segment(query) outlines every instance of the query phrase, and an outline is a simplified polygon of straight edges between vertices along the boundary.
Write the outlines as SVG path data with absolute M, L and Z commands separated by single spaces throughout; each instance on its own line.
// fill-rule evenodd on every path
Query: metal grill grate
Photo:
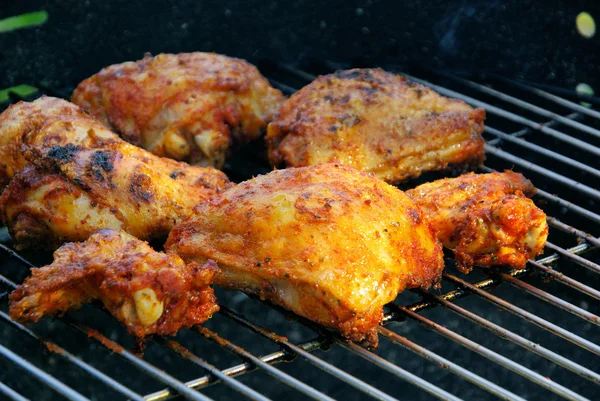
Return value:
M 402 294 L 394 304 L 390 304 L 379 332 L 389 343 L 377 351 L 368 351 L 276 306 L 268 305 L 293 322 L 278 325 L 276 331 L 256 322 L 263 318 L 234 312 L 255 301 L 229 294 L 218 298 L 226 304 L 214 319 L 229 320 L 228 326 L 210 321 L 203 327 L 197 327 L 173 339 L 154 337 L 149 348 L 160 348 L 162 360 L 157 362 L 150 351 L 143 358 L 125 349 L 130 337 L 118 336 L 118 343 L 99 332 L 107 331 L 100 320 L 84 318 L 92 308 L 60 318 L 61 330 L 51 330 L 38 323 L 27 328 L 11 320 L 5 312 L 7 294 L 16 284 L 4 275 L 10 272 L 21 281 L 31 264 L 27 258 L 11 250 L 6 234 L 0 247 L 16 267 L 9 270 L 5 261 L 0 277 L 1 319 L 17 336 L 0 338 L 0 372 L 19 367 L 36 380 L 69 400 L 99 398 L 96 392 L 85 393 L 86 387 L 60 380 L 31 362 L 33 352 L 45 358 L 44 347 L 64 363 L 65 371 L 80 370 L 106 390 L 121 395 L 123 399 L 159 401 L 177 396 L 193 400 L 212 399 L 201 390 L 217 382 L 252 400 L 267 400 L 268 388 L 278 383 L 290 390 L 278 392 L 293 399 L 298 393 L 314 399 L 333 399 L 340 394 L 327 386 L 311 384 L 304 374 L 293 372 L 278 363 L 299 359 L 322 370 L 327 375 L 354 388 L 353 397 L 395 401 L 408 391 L 401 383 L 406 381 L 419 390 L 417 398 L 462 399 L 465 387 L 479 387 L 479 398 L 488 399 L 490 394 L 507 401 L 534 398 L 581 400 L 594 398 L 600 384 L 599 306 L 600 292 L 592 286 L 599 282 L 600 265 L 597 252 L 589 252 L 600 247 L 600 215 L 596 212 L 600 196 L 597 184 L 600 173 L 600 113 L 526 84 L 490 77 L 483 80 L 499 90 L 450 74 L 432 71 L 419 71 L 428 81 L 409 77 L 441 93 L 487 109 L 486 134 L 488 160 L 482 170 L 514 168 L 529 177 L 540 190 L 534 199 L 549 214 L 551 230 L 545 254 L 522 269 L 477 271 L 466 277 L 452 268 L 452 261 L 448 259 L 442 290 Z M 280 64 L 267 68 L 273 84 L 289 94 L 315 77 L 304 71 Z M 65 331 L 81 332 L 85 348 L 97 348 L 112 357 L 107 365 L 91 357 L 75 355 L 67 350 L 77 344 L 58 345 Z M 393 357 L 398 344 L 411 355 L 433 363 L 424 372 L 412 373 Z M 266 172 L 267 168 L 247 154 L 244 160 L 227 168 L 234 177 Z M 488 371 L 455 362 L 467 349 L 492 362 Z M 210 359 L 224 348 L 242 361 L 226 369 L 216 367 Z M 486 346 L 474 341 L 462 327 L 470 321 L 489 334 Z M 331 363 L 327 355 L 345 351 L 354 367 L 361 359 L 360 369 L 380 376 L 358 375 L 350 363 Z M 112 364 L 124 363 L 126 373 L 133 366 L 145 386 L 138 386 L 112 370 Z M 286 325 L 296 325 L 311 339 L 302 341 L 287 340 Z M 0 380 L 0 394 L 9 399 L 24 401 L 25 397 Z M 258 383 L 235 377 L 256 369 L 271 377 Z M 449 340 L 447 348 L 455 350 L 454 357 L 431 350 L 445 338 Z M 251 343 L 239 345 L 237 333 L 246 329 L 256 334 Z M 456 302 L 469 295 L 485 306 L 475 308 L 460 305 Z M 434 379 L 441 371 L 456 378 L 452 387 Z M 199 378 L 186 380 L 175 367 L 183 364 Z M 449 314 L 461 318 L 460 326 L 445 327 Z M 521 357 L 520 350 L 539 356 L 533 364 Z M 555 370 L 552 376 L 576 384 L 567 386 L 546 376 Z M 164 389 L 147 394 L 147 382 Z M 212 345 L 200 347 L 194 345 L 205 337 Z M 413 329 L 420 333 L 414 342 L 407 334 Z M 509 331 L 503 320 L 518 328 Z M 65 96 L 45 88 L 46 94 Z M 509 385 L 513 377 L 519 379 L 516 385 Z M 237 338 L 232 343 L 222 337 Z M 419 341 L 422 336 L 434 342 Z M 332 353 L 320 352 L 332 347 Z M 415 322 L 430 331 L 419 329 Z

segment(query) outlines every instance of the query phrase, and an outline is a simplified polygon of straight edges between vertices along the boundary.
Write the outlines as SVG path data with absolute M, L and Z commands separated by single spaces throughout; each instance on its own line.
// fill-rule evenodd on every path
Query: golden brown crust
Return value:
M 71 100 L 98 118 L 106 125 L 122 135 L 125 140 L 149 150 L 156 155 L 189 161 L 194 164 L 222 166 L 228 149 L 234 141 L 243 142 L 258 139 L 284 99 L 280 91 L 273 88 L 254 66 L 243 60 L 216 54 L 195 52 L 197 53 L 161 54 L 155 57 L 147 56 L 136 62 L 128 62 L 107 67 L 79 84 Z
M 529 259 L 543 252 L 548 232 L 546 216 L 527 196 L 533 196 L 536 190 L 532 183 L 520 174 L 508 170 L 502 173 L 478 174 L 469 173 L 455 178 L 439 180 L 421 185 L 407 192 L 423 210 L 427 217 L 438 233 L 438 237 L 443 244 L 454 251 L 458 268 L 468 271 L 474 265 L 484 266 L 505 265 L 518 268 L 524 266 Z
M 75 113 L 67 101 L 49 98 L 34 102 L 40 110 L 45 105 L 52 105 L 41 118 L 36 111 L 31 120 L 43 119 L 43 124 L 27 123 L 27 112 L 32 108 L 26 103 L 21 104 L 22 115 L 13 126 L 18 128 L 19 135 L 12 135 L 14 143 L 19 145 L 16 158 L 6 160 L 6 164 L 12 166 L 10 171 L 6 169 L 6 176 L 13 179 L 0 198 L 0 216 L 12 235 L 17 248 L 44 247 L 54 249 L 65 241 L 83 241 L 96 230 L 103 228 L 122 229 L 141 239 L 164 238 L 176 223 L 187 217 L 196 203 L 206 200 L 228 185 L 229 181 L 223 173 L 213 168 L 195 167 L 169 159 L 159 157 L 127 143 L 83 112 Z M 49 110 L 70 110 L 66 116 Z M 8 137 L 8 130 L 0 131 L 0 138 Z
M 31 269 L 32 275 L 10 295 L 10 314 L 13 319 L 24 322 L 37 321 L 43 316 L 65 313 L 95 299 L 100 299 L 111 314 L 126 325 L 129 331 L 139 337 L 154 334 L 174 334 L 181 328 L 202 323 L 218 310 L 214 293 L 210 285 L 218 269 L 213 261 L 209 261 L 202 266 L 197 264 L 186 264 L 175 254 L 166 254 L 154 251 L 148 244 L 122 232 L 106 229 L 98 231 L 83 243 L 67 243 L 55 252 L 53 263 L 44 267 Z
M 484 109 L 474 109 L 459 100 L 446 98 L 419 84 L 408 82 L 406 78 L 377 69 L 353 69 L 319 77 L 284 102 L 277 117 L 268 125 L 267 138 L 270 161 L 275 165 L 284 164 L 289 167 L 299 167 L 334 161 L 353 166 L 359 170 L 371 172 L 389 182 L 399 182 L 427 171 L 476 166 L 482 163 L 485 157 L 482 134 L 485 115 Z
M 382 320 L 383 305 L 395 299 L 398 293 L 406 288 L 428 287 L 440 279 L 443 266 L 441 247 L 428 223 L 424 221 L 421 210 L 402 192 L 369 174 L 359 172 L 348 166 L 329 164 L 281 170 L 257 177 L 222 192 L 216 197 L 197 206 L 191 216 L 172 230 L 165 248 L 177 253 L 186 261 L 216 260 L 221 270 L 214 283 L 258 295 L 328 327 L 334 328 L 350 339 L 376 345 L 376 325 Z

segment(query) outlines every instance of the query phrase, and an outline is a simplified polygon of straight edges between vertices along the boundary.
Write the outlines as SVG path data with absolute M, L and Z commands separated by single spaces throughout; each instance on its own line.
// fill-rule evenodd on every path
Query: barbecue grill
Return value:
M 436 399 L 575 400 L 596 399 L 600 384 L 600 280 L 600 217 L 598 213 L 600 166 L 600 112 L 579 102 L 600 104 L 597 98 L 492 75 L 467 75 L 451 71 L 413 68 L 406 70 L 393 65 L 382 65 L 385 69 L 404 74 L 446 96 L 461 99 L 488 112 L 485 131 L 487 160 L 481 172 L 513 168 L 532 180 L 539 190 L 533 200 L 547 213 L 550 232 L 545 253 L 522 269 L 476 269 L 467 276 L 455 269 L 449 256 L 441 288 L 403 293 L 388 307 L 380 330 L 381 348 L 370 351 L 287 311 L 237 292 L 217 292 L 221 311 L 201 327 L 183 330 L 174 338 L 153 337 L 145 344 L 136 344 L 123 328 L 97 305 L 86 305 L 82 310 L 25 327 L 7 316 L 7 294 L 26 277 L 31 266 L 47 263 L 49 255 L 35 252 L 19 253 L 12 249 L 6 230 L 0 231 L 0 251 L 4 253 L 0 268 L 0 399 L 122 399 L 159 401 L 177 397 L 194 400 L 221 399 L 380 399 Z M 320 75 L 348 65 L 317 63 L 301 66 L 272 61 L 259 64 L 259 69 L 277 87 L 288 95 Z M 239 150 L 226 167 L 226 172 L 235 182 L 270 170 L 257 146 Z M 0 110 L 19 100 L 32 100 L 43 94 L 68 98 L 73 81 L 57 86 L 33 82 L 40 89 L 26 98 L 9 91 L 10 102 L 0 105 Z M 442 176 L 430 173 L 401 187 L 407 188 Z

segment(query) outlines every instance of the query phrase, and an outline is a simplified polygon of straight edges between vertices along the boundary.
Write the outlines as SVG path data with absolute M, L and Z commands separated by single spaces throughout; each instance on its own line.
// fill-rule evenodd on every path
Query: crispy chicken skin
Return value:
M 0 192 L 7 185 L 11 178 L 23 169 L 27 163 L 24 154 L 23 145 L 47 148 L 54 146 L 71 144 L 86 147 L 100 147 L 109 142 L 120 141 L 119 136 L 104 127 L 99 121 L 92 118 L 79 107 L 64 100 L 52 97 L 43 96 L 32 102 L 20 102 L 11 106 L 0 115 Z
M 473 265 L 487 266 L 506 265 L 519 268 L 525 265 L 528 259 L 542 253 L 548 234 L 548 227 L 545 214 L 527 196 L 532 196 L 536 191 L 532 183 L 520 174 L 510 171 L 501 173 L 479 174 L 470 173 L 455 178 L 443 179 L 421 185 L 407 192 L 423 210 L 427 218 L 438 233 L 438 237 L 443 244 L 454 252 L 457 266 L 463 270 L 469 271 Z
M 128 62 L 107 67 L 95 75 L 81 82 L 73 94 L 72 101 L 98 118 L 107 126 L 119 133 L 129 142 L 141 146 L 155 154 L 201 165 L 212 165 L 218 168 L 223 166 L 227 151 L 233 142 L 245 142 L 257 139 L 264 131 L 267 124 L 274 116 L 284 98 L 280 91 L 273 88 L 254 66 L 243 60 L 216 54 L 195 52 L 197 53 L 161 54 L 155 57 L 147 56 L 136 62 Z
M 100 299 L 111 314 L 126 325 L 129 331 L 139 337 L 154 334 L 174 334 L 181 328 L 202 323 L 219 310 L 211 284 L 218 269 L 213 261 L 208 261 L 203 265 L 192 263 L 186 265 L 178 255 L 156 252 L 146 243 L 126 233 L 105 229 L 97 232 L 84 242 L 65 244 L 55 252 L 53 263 L 47 266 L 31 269 L 31 276 L 10 295 L 10 315 L 13 319 L 24 322 L 37 321 L 44 315 L 62 314 L 69 310 L 76 309 L 93 300 Z
M 191 216 L 172 230 L 165 248 L 180 255 L 184 261 L 202 263 L 211 258 L 219 264 L 220 272 L 215 279 L 215 284 L 257 295 L 321 324 L 339 331 L 348 338 L 373 346 L 377 345 L 376 327 L 383 317 L 383 305 L 394 300 L 404 288 L 429 287 L 440 279 L 443 266 L 442 248 L 429 224 L 424 221 L 421 211 L 404 193 L 369 174 L 359 172 L 351 167 L 334 164 L 322 164 L 317 166 L 279 170 L 247 181 L 220 193 L 217 197 L 198 205 Z
M 30 150 L 27 157 L 32 163 L 12 179 L 0 198 L 0 214 L 14 241 L 17 249 L 43 247 L 54 249 L 64 242 L 85 240 L 94 232 L 102 228 L 122 229 L 138 238 L 146 240 L 166 237 L 173 226 L 189 215 L 195 205 L 216 195 L 219 189 L 228 186 L 228 181 L 224 174 L 217 170 L 191 166 L 165 158 L 160 158 L 121 140 L 100 149 L 80 149 L 75 145 L 57 146 L 41 152 Z
M 399 182 L 427 171 L 450 169 L 460 169 L 481 164 L 484 159 L 484 141 L 481 135 L 485 113 L 483 109 L 474 109 L 459 100 L 446 98 L 419 84 L 409 82 L 406 78 L 378 69 L 352 69 L 320 77 L 290 97 L 282 106 L 277 117 L 269 124 L 267 131 L 269 158 L 274 165 L 284 164 L 289 167 L 309 166 L 319 163 L 336 161 L 372 173 L 388 182 Z
M 63 104 L 63 110 L 70 110 L 65 117 L 49 108 L 44 116 L 44 123 L 37 124 L 39 113 L 35 111 L 30 121 L 27 114 L 20 116 L 20 124 L 15 123 L 0 132 L 0 138 L 12 137 L 7 146 L 19 150 L 7 151 L 5 177 L 12 179 L 0 197 L 0 216 L 7 227 L 18 249 L 41 247 L 53 249 L 68 241 L 83 241 L 100 228 L 121 229 L 141 239 L 165 238 L 172 227 L 189 215 L 196 204 L 213 196 L 230 183 L 224 173 L 212 168 L 197 167 L 165 158 L 161 158 L 122 140 L 89 115 L 82 113 L 73 113 L 67 101 L 47 98 L 36 105 L 40 106 L 56 101 Z M 28 104 L 22 102 L 20 110 L 28 110 Z M 5 120 L 4 129 L 10 120 Z

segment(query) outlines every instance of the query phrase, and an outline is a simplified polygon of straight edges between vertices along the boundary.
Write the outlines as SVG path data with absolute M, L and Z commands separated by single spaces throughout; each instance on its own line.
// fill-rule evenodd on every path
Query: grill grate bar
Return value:
M 560 96 L 564 96 L 565 99 L 577 99 L 573 101 L 587 102 L 595 104 L 600 104 L 600 98 L 594 95 L 590 95 L 579 92 L 575 89 L 569 89 L 548 84 L 544 84 L 539 82 L 534 81 L 530 81 L 522 79 L 511 78 L 506 80 L 506 82 L 510 83 L 514 81 L 516 83 L 521 83 L 536 88 L 542 89 Z M 489 73 L 484 75 L 494 78 L 502 80 L 504 78 L 497 74 Z
M 326 362 L 312 354 L 291 343 L 285 338 L 278 335 L 254 323 L 225 307 L 221 307 L 221 312 L 230 319 L 243 326 L 282 346 L 290 352 L 303 358 L 324 371 L 365 393 L 374 398 L 381 400 L 396 400 L 396 399 L 366 383 Z
M 600 239 L 593 236 L 580 230 L 568 225 L 553 217 L 547 215 L 547 222 L 554 227 L 559 229 L 565 232 L 570 234 L 575 235 L 588 242 L 596 247 L 600 247 Z
M 499 139 L 516 144 L 520 146 L 538 153 L 556 160 L 573 167 L 591 174 L 599 178 L 600 178 L 600 170 L 599 170 L 588 165 L 545 148 L 522 139 L 518 137 L 504 133 L 496 129 L 486 126 L 485 131 L 495 136 Z M 488 140 L 487 145 L 490 146 L 495 146 Z
M 535 287 L 531 286 L 532 290 L 534 290 L 537 297 L 589 321 L 597 325 L 600 319 L 595 315 L 562 300 Z M 469 284 L 481 290 L 490 288 L 500 284 L 504 281 L 522 282 L 515 277 L 527 275 L 531 273 L 531 268 L 526 268 L 522 269 L 515 269 L 507 274 L 503 273 L 500 275 L 501 279 L 495 278 L 485 279 L 475 283 Z M 456 288 L 441 295 L 442 298 L 449 301 L 453 301 L 462 298 L 470 293 L 460 288 Z M 407 306 L 411 311 L 418 312 L 435 306 L 437 304 L 425 299 L 414 304 Z M 540 264 L 546 264 L 551 263 L 559 259 L 558 255 L 555 254 L 536 261 Z M 383 325 L 393 320 L 393 314 L 384 315 Z M 587 248 L 587 244 L 583 244 L 571 249 L 580 248 Z
M 195 326 L 193 329 L 208 339 L 214 342 L 220 346 L 235 354 L 242 359 L 262 369 L 274 377 L 300 392 L 316 400 L 327 400 L 332 401 L 332 398 L 291 376 L 263 361 L 242 348 L 220 337 L 219 335 L 204 327 Z
M 485 389 L 500 396 L 505 399 L 519 399 L 521 398 L 486 380 L 451 362 L 427 350 L 423 349 L 424 351 L 429 353 L 433 360 L 442 361 L 443 366 L 459 376 L 466 376 L 467 380 L 471 381 Z M 376 364 L 389 371 L 395 374 L 398 367 L 385 360 L 379 360 L 380 358 L 376 355 L 347 341 L 342 339 L 334 334 L 332 337 L 336 342 L 352 351 L 357 352 L 362 356 L 371 362 Z M 319 332 L 323 332 L 323 329 L 311 322 L 301 317 L 295 315 L 277 306 L 273 306 L 289 317 L 301 322 L 308 327 Z M 408 346 L 407 348 L 424 357 L 418 350 L 419 346 L 413 343 L 413 347 Z M 387 330 L 380 326 L 379 329 L 384 331 Z M 277 337 L 273 332 L 269 337 L 273 336 Z M 243 320 L 245 318 L 238 316 L 238 318 Z M 275 341 L 277 339 L 271 338 Z M 412 383 L 418 385 L 420 384 Z
M 427 294 L 437 302 L 446 308 L 465 318 L 466 318 L 487 329 L 502 338 L 506 339 L 559 365 L 597 384 L 600 384 L 600 374 L 592 371 L 550 350 L 496 324 L 480 316 L 442 298 L 433 294 Z
M 596 223 L 600 224 L 600 215 L 590 211 L 582 207 L 565 200 L 557 196 L 538 188 L 535 195 L 556 203 L 561 206 L 570 211 L 572 211 L 595 222 Z
M 438 304 L 428 299 L 424 299 L 405 307 L 414 312 L 419 312 L 436 306 Z M 469 292 L 461 288 L 457 288 L 441 295 L 445 300 L 454 301 L 460 299 L 470 294 Z M 502 280 L 493 278 L 488 278 L 472 284 L 478 288 L 485 289 L 494 287 L 502 283 Z M 531 269 L 521 269 L 517 270 L 513 270 L 508 274 L 518 276 L 526 275 L 531 273 Z M 382 323 L 384 325 L 396 320 L 396 317 L 394 313 L 389 313 L 384 316 Z
M 461 377 L 464 375 L 466 380 L 470 381 L 484 389 L 505 399 L 521 399 L 520 397 L 457 365 L 436 354 L 417 345 L 389 330 L 380 325 L 377 330 L 392 341 L 398 340 L 403 346 L 421 356 L 439 363 L 445 368 Z M 392 373 L 397 369 L 402 369 L 386 360 L 381 358 L 375 354 L 333 333 L 330 337 L 337 343 L 354 352 L 373 363 Z M 296 315 L 276 305 L 272 306 L 290 318 L 300 322 L 311 329 L 320 333 L 324 333 L 324 329 L 307 319 Z M 398 321 L 398 313 L 392 312 L 388 314 L 387 324 L 393 321 Z M 393 308 L 397 305 L 390 304 Z M 418 386 L 420 384 L 412 383 Z
M 547 241 L 546 243 L 546 247 L 553 250 L 557 252 L 561 255 L 588 269 L 596 273 L 600 273 L 600 265 L 597 264 L 580 256 L 568 251 L 567 250 L 552 243 Z M 583 246 L 588 245 L 586 244 L 582 244 Z
M 322 345 L 329 343 L 323 338 L 327 338 L 366 360 L 411 384 L 424 390 L 435 396 L 444 400 L 460 400 L 460 399 L 435 385 L 405 370 L 398 366 L 366 349 L 359 346 L 352 342 L 345 339 L 338 335 L 327 330 L 313 322 L 301 316 L 295 314 L 282 307 L 266 302 L 287 317 L 301 323 L 307 327 L 323 336 Z M 393 320 L 388 319 L 388 323 Z M 389 312 L 388 316 L 393 315 Z
M 497 274 L 503 280 L 520 289 L 525 291 L 534 296 L 563 310 L 590 322 L 600 326 L 600 317 L 553 295 L 541 290 L 536 287 L 522 281 L 504 273 Z
M 565 200 L 555 195 L 549 193 L 536 187 L 537 191 L 535 195 L 543 198 L 550 201 L 554 202 L 568 210 L 572 211 L 597 223 L 600 224 L 600 215 L 590 211 L 582 207 Z M 480 166 L 479 169 L 485 172 L 492 172 L 496 170 L 494 170 L 486 166 Z
M 574 138 L 555 129 L 541 125 L 538 123 L 516 114 L 512 113 L 500 108 L 448 89 L 411 76 L 405 75 L 410 79 L 423 85 L 427 86 L 443 95 L 459 99 L 477 107 L 483 107 L 486 111 L 512 121 L 526 126 L 562 141 L 587 152 L 600 157 L 600 148 L 594 146 L 587 142 Z
M 133 354 L 95 330 L 85 325 L 75 321 L 66 315 L 62 320 L 82 333 L 93 339 L 120 356 L 134 366 L 147 374 L 151 377 L 174 389 L 184 398 L 196 401 L 212 401 L 210 398 L 189 388 L 182 382 L 176 379 L 167 373 Z
M 600 138 L 600 131 L 594 128 L 560 115 L 527 102 L 506 94 L 494 89 L 449 73 L 441 71 L 432 71 L 438 74 L 460 83 L 470 88 L 474 89 L 492 96 L 506 102 L 520 107 L 526 110 L 557 121 L 566 126 L 572 127 L 595 137 Z
M 0 282 L 4 287 L 9 288 L 12 290 L 16 288 L 16 285 L 10 280 L 6 278 L 0 274 Z M 8 293 L 2 293 L 2 295 L 8 297 Z
M 500 77 L 497 78 L 503 82 L 512 85 L 551 101 L 581 113 L 595 118 L 600 119 L 600 112 L 597 111 L 568 100 L 555 95 L 543 90 L 522 83 L 514 80 L 511 80 Z
M 272 85 L 276 87 L 286 94 L 292 94 L 297 91 L 296 90 L 296 89 L 288 85 L 272 79 L 269 79 L 269 81 Z
M 251 399 L 263 401 L 269 401 L 270 399 L 252 389 L 244 384 L 225 374 L 213 365 L 193 354 L 187 349 L 175 341 L 169 340 L 162 337 L 156 337 L 155 339 L 162 345 L 166 346 L 181 356 L 206 370 L 209 374 L 213 376 L 215 381 L 220 380 L 232 388 Z
M 520 138 L 531 133 L 533 131 L 529 128 L 525 128 L 510 134 L 511 138 Z M 542 126 L 553 128 L 559 125 L 559 123 L 553 120 L 550 120 L 540 125 L 544 125 Z M 487 141 L 488 144 L 495 146 L 502 141 L 500 138 L 498 138 Z M 571 113 L 565 117 L 572 119 L 576 119 L 580 117 L 580 113 Z M 487 125 L 483 128 L 488 132 L 487 129 Z
M 419 345 L 396 333 L 384 327 L 379 326 L 378 331 L 390 340 L 412 351 L 418 355 L 428 360 L 437 364 L 458 376 L 486 390 L 504 400 L 524 400 L 523 398 L 515 394 L 460 366 Z
M 550 255 L 542 258 L 538 260 L 535 262 L 540 263 L 546 265 L 557 261 L 560 260 L 560 256 L 557 254 L 552 254 Z M 585 243 L 581 243 L 581 244 L 575 246 L 571 248 L 569 248 L 569 251 L 579 253 L 590 249 L 590 248 L 589 244 Z
M 0 249 L 7 253 L 12 257 L 16 259 L 23 264 L 29 268 L 30 268 L 37 267 L 25 259 L 12 249 L 4 244 L 0 244 Z M 9 280 L 7 282 L 9 286 L 16 286 L 16 284 Z
M 155 367 L 151 364 L 129 352 L 119 345 L 101 334 L 97 331 L 86 326 L 66 316 L 62 316 L 62 321 L 89 337 L 93 338 L 105 347 L 124 358 L 126 360 L 155 379 L 173 388 L 186 398 L 197 401 L 211 401 L 211 399 L 186 387 L 185 384 L 172 377 L 165 372 Z M 16 288 L 16 284 L 0 274 L 0 280 L 5 284 L 12 288 Z M 31 265 L 28 261 L 27 264 Z
M 205 367 L 211 374 L 213 373 L 221 379 L 221 375 L 225 379 L 224 382 L 231 387 L 243 393 L 251 399 L 258 399 L 264 401 L 269 399 L 263 396 L 247 386 L 232 378 L 226 375 L 224 375 L 214 366 L 192 354 L 191 352 L 177 342 L 158 336 L 153 336 L 154 339 L 160 344 L 167 347 L 176 352 L 182 357 L 192 361 L 194 364 Z M 116 344 L 111 347 L 102 342 L 102 344 L 106 346 L 114 352 L 122 352 L 119 350 L 115 350 Z M 111 314 L 101 305 L 97 305 L 101 311 L 109 315 Z M 105 341 L 99 333 L 95 332 L 93 336 L 98 338 L 102 341 Z M 189 388 L 193 388 L 186 383 L 185 385 Z M 146 396 L 141 400 L 146 401 Z M 212 381 L 218 380 L 217 378 Z
M 465 288 L 470 291 L 500 307 L 558 336 L 577 345 L 582 348 L 597 355 L 600 355 L 600 346 L 589 341 L 538 316 L 514 305 L 486 291 L 480 289 L 466 281 L 448 273 L 443 274 L 445 279 Z M 504 276 L 500 275 L 504 280 Z
M 557 281 L 572 288 L 577 290 L 595 299 L 600 300 L 600 291 L 581 283 L 549 267 L 532 260 L 529 260 L 528 262 L 546 274 L 550 276 Z M 587 248 L 590 247 L 586 244 L 583 244 L 577 247 L 583 247 Z
M 243 363 L 223 370 L 220 372 L 229 377 L 234 377 L 251 371 L 256 368 L 254 365 L 248 362 Z M 270 364 L 274 364 L 282 362 L 286 360 L 289 356 L 282 350 L 260 357 L 263 362 Z M 207 375 L 202 377 L 186 382 L 187 386 L 194 389 L 205 387 L 215 382 L 215 379 L 211 376 Z M 164 389 L 145 396 L 146 401 L 159 401 L 171 398 L 175 396 L 169 389 Z M 316 339 L 300 344 L 299 346 L 308 351 L 312 351 L 322 346 L 324 342 L 322 339 Z
M 22 332 L 46 346 L 47 349 L 69 361 L 96 378 L 112 389 L 124 395 L 132 400 L 144 401 L 143 397 L 124 386 L 75 356 L 53 342 L 46 341 L 41 338 L 31 330 L 19 323 L 12 320 L 8 315 L 1 311 L 0 312 L 0 318 Z
M 575 373 L 579 373 L 583 376 L 592 380 L 596 378 L 600 381 L 600 376 L 591 371 L 586 368 L 550 351 L 548 349 L 546 355 L 558 361 L 562 362 L 567 366 L 574 369 Z M 375 360 L 378 356 L 364 349 L 359 347 L 354 344 L 344 340 L 340 340 L 338 336 L 333 335 L 332 338 L 339 344 L 343 346 L 352 345 L 352 349 L 358 350 L 362 350 L 361 355 L 372 362 L 378 364 Z M 308 327 L 318 332 L 322 332 L 324 330 L 322 328 L 304 318 L 297 316 L 286 310 L 282 308 L 275 305 L 274 307 L 286 315 L 297 321 L 301 322 Z M 397 311 L 398 308 L 405 308 L 410 311 L 410 307 L 400 307 L 394 304 L 389 305 L 394 311 L 390 314 L 391 316 L 387 322 L 393 321 L 397 321 L 399 317 Z M 506 359 L 511 363 L 515 364 L 512 368 L 508 368 L 514 371 L 513 368 L 518 369 L 526 369 L 522 372 L 530 371 L 524 367 L 509 359 Z M 418 315 L 416 315 L 423 319 L 423 322 L 427 322 L 431 323 L 435 325 L 435 323 L 430 321 L 427 319 Z M 523 376 L 529 379 L 538 384 L 540 383 L 536 380 L 540 377 L 534 377 L 535 381 L 530 378 L 525 376 Z M 556 391 L 561 391 L 562 386 L 557 385 Z M 396 366 L 384 360 L 384 361 L 389 363 L 392 366 L 388 366 L 388 368 L 392 368 Z M 492 351 L 488 350 L 491 354 L 490 355 L 496 354 Z M 384 329 L 381 325 L 379 328 L 379 330 Z M 439 298 L 443 300 L 443 296 Z M 428 292 L 424 294 L 429 295 Z M 416 348 L 418 346 L 415 344 Z M 458 336 L 458 334 L 454 333 Z
M 297 68 L 291 66 L 291 65 L 279 63 L 278 67 L 285 71 L 297 76 L 298 77 L 305 80 L 306 81 L 310 82 L 316 79 L 318 75 L 311 74 L 307 72 Z
M 585 194 L 592 198 L 600 201 L 600 191 L 583 184 L 533 163 L 513 155 L 498 148 L 486 144 L 485 147 L 486 152 L 498 157 L 516 164 L 552 179 L 562 184 Z
M 11 351 L 0 343 L 0 356 L 1 356 L 17 365 L 43 383 L 68 399 L 75 401 L 89 401 L 89 399 L 79 393 L 55 378 L 24 359 Z
M 416 321 L 425 327 L 459 344 L 512 371 L 554 393 L 570 400 L 587 400 L 586 398 L 559 384 L 550 380 L 518 363 L 499 354 L 485 347 L 418 314 L 403 306 L 392 304 L 390 306 L 396 312 Z
M 5 384 L 0 381 L 0 394 L 2 394 L 8 397 L 13 400 L 18 401 L 30 401 L 29 399 L 23 396 Z
M 402 379 L 443 400 L 456 401 L 461 401 L 461 399 L 452 394 L 413 374 L 377 355 L 351 342 L 340 341 L 339 344 L 346 349 L 362 357 L 370 362 Z

